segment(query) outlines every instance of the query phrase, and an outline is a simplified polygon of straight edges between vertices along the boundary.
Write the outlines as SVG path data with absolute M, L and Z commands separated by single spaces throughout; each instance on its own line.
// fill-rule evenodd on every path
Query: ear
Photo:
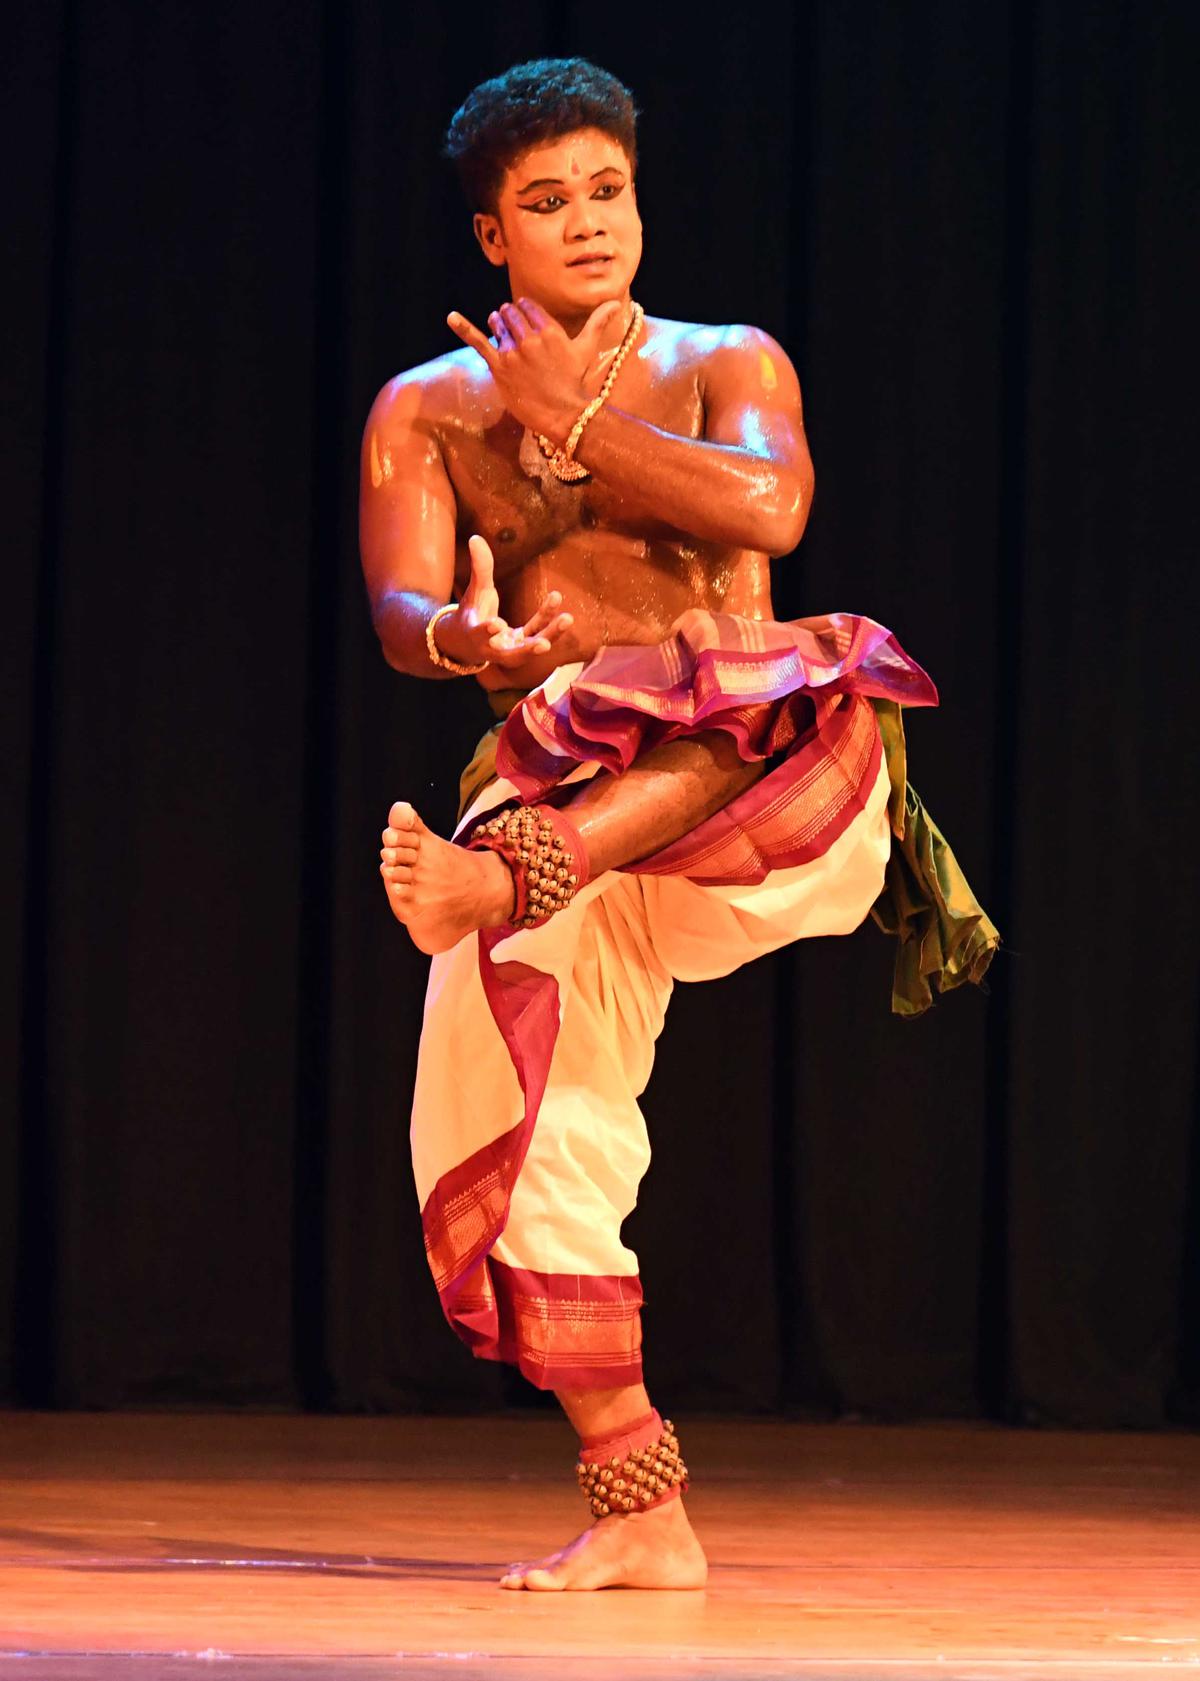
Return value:
M 488 262 L 494 266 L 499 267 L 506 265 L 503 227 L 498 217 L 488 213 L 476 213 L 473 219 L 473 227 L 476 238 Z

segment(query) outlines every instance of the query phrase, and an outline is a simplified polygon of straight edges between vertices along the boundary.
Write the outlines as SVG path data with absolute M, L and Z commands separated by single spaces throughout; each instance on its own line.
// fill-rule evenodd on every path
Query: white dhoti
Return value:
M 888 770 L 882 754 L 865 805 L 823 855 L 747 886 L 704 886 L 684 877 L 607 872 L 586 885 L 574 901 L 542 927 L 514 932 L 492 950 L 495 964 L 519 963 L 556 981 L 557 1034 L 535 1122 L 523 1138 L 526 1102 L 513 1062 L 485 995 L 475 935 L 432 960 L 418 1062 L 411 1131 L 414 1171 L 430 1259 L 447 1316 L 478 1356 L 511 1361 L 540 1388 L 609 1387 L 641 1379 L 641 1295 L 637 1259 L 619 1235 L 650 1160 L 650 1143 L 638 1100 L 651 1074 L 655 1044 L 675 981 L 710 980 L 800 937 L 846 934 L 861 924 L 880 892 L 890 848 Z M 514 796 L 510 783 L 492 783 L 466 813 L 460 831 Z
M 951 853 L 906 784 L 900 706 L 937 704 L 934 685 L 882 626 L 850 614 L 784 624 L 692 610 L 654 647 L 606 647 L 585 666 L 563 667 L 513 709 L 473 785 L 457 836 L 505 803 L 534 804 L 548 792 L 603 771 L 617 775 L 657 743 L 715 728 L 729 734 L 745 761 L 769 761 L 766 773 L 722 810 L 651 857 L 587 882 L 568 905 L 537 926 L 475 934 L 432 960 L 412 1115 L 413 1162 L 429 1261 L 446 1317 L 476 1355 L 513 1362 L 539 1388 L 613 1387 L 641 1380 L 641 1296 L 636 1257 L 619 1235 L 651 1156 L 640 1105 L 673 983 L 713 979 L 796 938 L 850 933 L 868 916 L 889 881 L 885 926 L 899 936 L 906 993 L 893 1006 L 917 1014 L 937 987 L 981 978 L 998 938 L 962 881 Z M 896 838 L 910 849 L 898 864 Z

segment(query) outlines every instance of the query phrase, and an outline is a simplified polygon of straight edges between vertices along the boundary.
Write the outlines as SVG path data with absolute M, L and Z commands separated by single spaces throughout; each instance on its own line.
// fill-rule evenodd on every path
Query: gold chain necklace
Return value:
M 537 442 L 554 475 L 564 482 L 579 482 L 591 476 L 589 470 L 573 457 L 585 427 L 603 405 L 612 390 L 623 363 L 636 341 L 644 316 L 644 311 L 641 305 L 631 299 L 632 313 L 630 325 L 598 394 L 584 409 L 576 421 L 565 443 L 561 448 L 544 434 L 536 433 Z

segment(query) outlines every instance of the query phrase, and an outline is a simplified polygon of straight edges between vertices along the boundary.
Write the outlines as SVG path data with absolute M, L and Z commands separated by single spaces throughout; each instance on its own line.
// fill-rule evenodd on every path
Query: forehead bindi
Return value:
M 534 147 L 513 161 L 506 174 L 505 190 L 519 194 L 534 183 L 555 181 L 576 186 L 603 171 L 617 171 L 623 178 L 629 175 L 629 162 L 620 143 L 600 130 L 581 130 L 552 142 Z

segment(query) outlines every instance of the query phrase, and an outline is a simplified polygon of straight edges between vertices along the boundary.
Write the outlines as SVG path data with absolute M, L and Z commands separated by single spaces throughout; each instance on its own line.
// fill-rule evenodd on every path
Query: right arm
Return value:
M 389 666 L 415 676 L 442 678 L 454 675 L 430 661 L 424 630 L 434 611 L 451 601 L 454 579 L 457 504 L 427 408 L 428 392 L 418 381 L 399 379 L 384 387 L 374 402 L 363 435 L 360 483 L 360 550 L 374 626 Z M 556 613 L 562 598 L 548 595 L 525 626 L 511 628 L 499 614 L 499 599 L 493 583 L 491 550 L 480 535 L 470 538 L 471 575 L 456 610 L 440 619 L 433 634 L 440 653 L 462 665 L 488 662 L 503 669 L 517 668 L 534 652 L 545 653 L 570 622 L 570 615 Z

